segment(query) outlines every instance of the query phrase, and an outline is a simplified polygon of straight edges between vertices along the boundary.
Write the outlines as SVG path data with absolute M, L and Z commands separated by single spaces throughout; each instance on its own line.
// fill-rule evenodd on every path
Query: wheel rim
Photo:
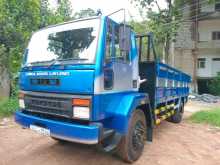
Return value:
M 144 129 L 144 125 L 141 121 L 137 121 L 139 122 L 135 122 L 137 123 L 135 124 L 132 136 L 132 145 L 134 149 L 135 150 L 139 150 L 143 148 L 144 143 L 144 139 L 145 135 L 144 136 L 145 132 Z

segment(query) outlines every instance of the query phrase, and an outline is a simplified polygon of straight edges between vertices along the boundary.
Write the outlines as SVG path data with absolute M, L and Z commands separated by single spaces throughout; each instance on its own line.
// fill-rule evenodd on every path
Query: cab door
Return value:
M 104 72 L 104 90 L 107 91 L 119 92 L 122 91 L 131 91 L 133 88 L 133 80 L 131 56 L 131 52 L 129 51 L 124 51 L 120 50 L 119 43 L 119 25 L 111 21 L 108 21 L 107 24 L 106 45 L 105 49 Z

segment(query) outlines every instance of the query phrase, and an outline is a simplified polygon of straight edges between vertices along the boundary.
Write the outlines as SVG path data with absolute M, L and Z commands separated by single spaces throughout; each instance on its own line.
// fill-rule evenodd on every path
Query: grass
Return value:
M 216 108 L 210 110 L 204 111 L 200 111 L 193 114 L 190 118 L 191 121 L 195 123 L 202 123 L 209 124 L 215 126 L 220 127 L 220 107 Z
M 0 102 L 0 118 L 3 117 L 7 117 L 12 115 L 18 108 L 18 99 L 16 98 L 12 98 L 8 99 L 1 99 Z

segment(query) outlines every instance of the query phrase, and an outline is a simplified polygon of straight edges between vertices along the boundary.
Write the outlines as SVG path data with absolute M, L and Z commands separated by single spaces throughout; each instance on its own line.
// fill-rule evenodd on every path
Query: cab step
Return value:
M 102 141 L 98 144 L 98 149 L 105 152 L 110 152 L 114 151 L 117 147 L 119 143 L 121 140 L 122 135 L 118 133 L 117 133 L 113 130 L 109 129 L 111 130 L 105 130 L 102 137 Z

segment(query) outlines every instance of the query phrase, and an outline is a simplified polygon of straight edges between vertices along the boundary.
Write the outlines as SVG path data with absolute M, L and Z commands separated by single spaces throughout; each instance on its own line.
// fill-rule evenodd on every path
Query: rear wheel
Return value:
M 122 138 L 120 143 L 119 143 L 117 152 L 120 157 L 125 161 L 131 163 L 138 159 L 141 155 L 143 151 L 146 138 L 146 121 L 144 112 L 140 110 L 135 110 L 132 115 L 129 121 L 129 126 L 127 134 Z
M 182 120 L 184 111 L 184 107 L 183 103 L 181 103 L 178 109 L 179 110 L 176 110 L 174 115 L 169 118 L 168 121 L 174 123 L 180 123 Z

